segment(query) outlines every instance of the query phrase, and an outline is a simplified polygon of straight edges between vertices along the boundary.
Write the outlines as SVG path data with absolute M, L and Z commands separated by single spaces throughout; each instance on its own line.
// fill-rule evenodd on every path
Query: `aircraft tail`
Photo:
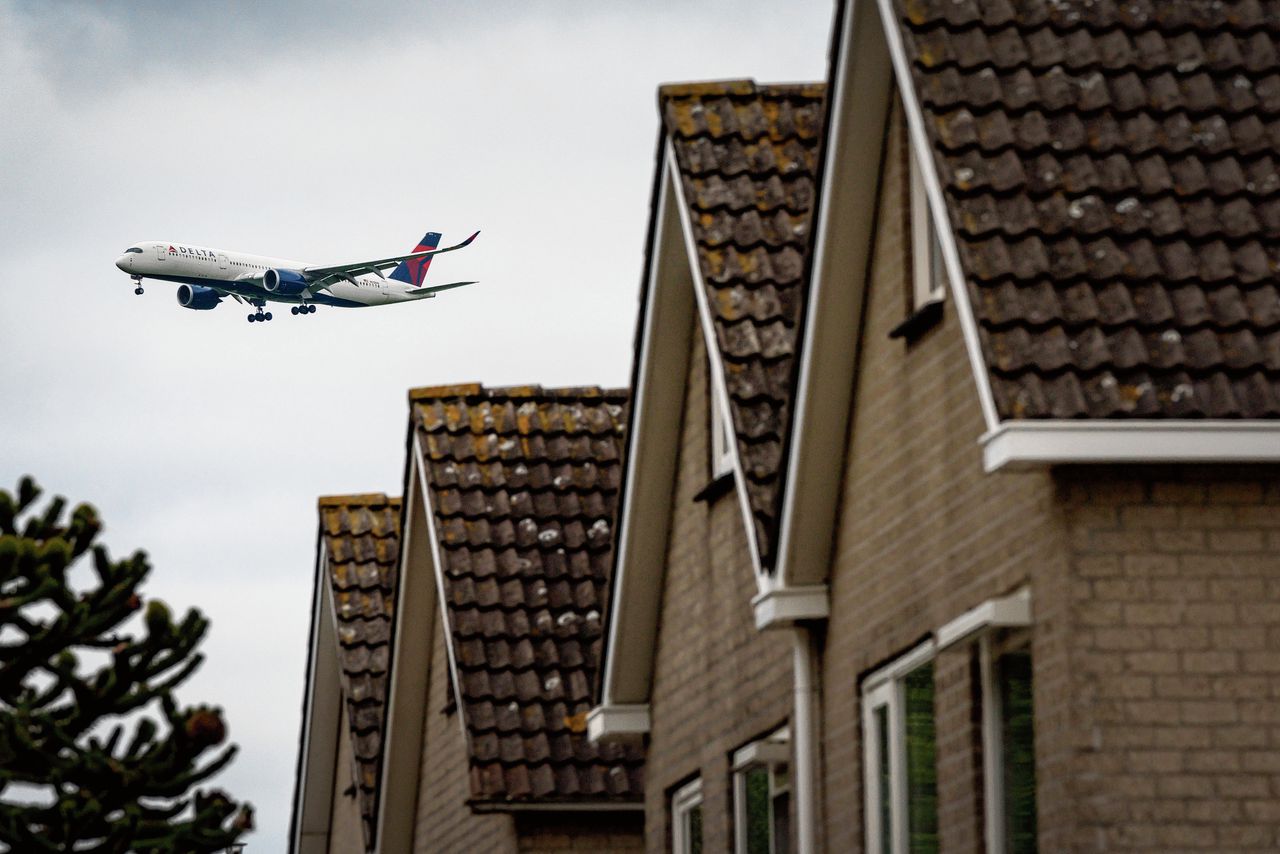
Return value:
M 428 256 L 424 258 L 402 261 L 390 275 L 389 278 L 404 282 L 416 288 L 421 286 L 434 256 Z M 436 232 L 428 232 L 411 252 L 416 253 L 436 249 L 440 242 L 442 235 Z

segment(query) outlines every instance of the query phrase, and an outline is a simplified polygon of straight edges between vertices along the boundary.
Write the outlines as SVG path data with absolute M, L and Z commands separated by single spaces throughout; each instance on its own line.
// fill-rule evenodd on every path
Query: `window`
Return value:
M 125 250 L 125 254 L 132 253 L 138 253 L 140 254 L 144 251 L 138 247 L 131 247 Z
M 672 821 L 672 846 L 673 854 L 702 854 L 702 798 L 701 779 L 696 779 L 675 791 L 671 799 Z
M 712 477 L 717 478 L 731 474 L 733 470 L 733 446 L 734 438 L 730 421 L 727 417 L 713 394 L 710 401 L 711 419 L 711 461 Z
M 866 837 L 866 850 L 871 854 L 928 854 L 939 851 L 938 836 L 933 664 L 934 644 L 928 641 L 866 679 L 863 686 L 863 710 Z
M 789 732 L 785 728 L 735 752 L 733 759 L 735 826 L 735 853 L 740 854 L 788 854 L 790 842 Z
M 939 241 L 929 206 L 922 169 L 916 156 L 913 152 L 909 156 L 910 186 L 910 209 L 912 260 L 912 298 L 911 313 L 916 313 L 935 303 L 939 303 L 944 299 L 946 275 Z
M 1009 635 L 984 634 L 979 640 L 983 711 L 984 788 L 986 807 L 987 851 L 1010 854 L 1028 854 L 1037 850 L 1036 792 L 1031 657 L 1028 636 L 1024 631 Z

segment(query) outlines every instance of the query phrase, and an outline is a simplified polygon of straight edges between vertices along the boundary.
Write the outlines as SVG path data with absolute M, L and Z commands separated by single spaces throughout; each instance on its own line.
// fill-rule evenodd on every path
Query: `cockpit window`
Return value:
M 138 247 L 131 247 L 125 250 L 125 254 L 132 253 L 141 253 L 144 251 Z

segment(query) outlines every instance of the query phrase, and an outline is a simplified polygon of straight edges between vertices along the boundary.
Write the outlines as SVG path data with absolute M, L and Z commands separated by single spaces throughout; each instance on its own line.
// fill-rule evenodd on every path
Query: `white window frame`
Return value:
M 1004 805 L 1003 711 L 1001 707 L 1001 693 L 997 684 L 996 661 L 1003 652 L 1029 645 L 1029 639 L 1024 633 L 1032 624 L 1031 596 L 1029 587 L 1024 587 L 1010 595 L 988 600 L 947 623 L 936 632 L 938 649 L 942 649 L 962 643 L 976 643 L 978 650 L 981 700 L 984 803 L 986 850 L 998 854 L 1006 850 Z M 993 641 L 994 632 L 1007 628 L 1019 633 L 1013 643 L 998 647 Z
M 862 687 L 865 833 L 865 851 L 869 854 L 907 854 L 909 840 L 907 820 L 908 804 L 904 695 L 903 680 L 909 673 L 932 662 L 936 653 L 936 645 L 929 639 L 866 678 Z M 881 759 L 875 712 L 881 708 L 887 708 L 888 741 L 891 794 L 891 852 L 880 849 L 882 808 L 878 776 Z
M 692 841 L 689 835 L 688 818 L 695 808 L 701 807 L 703 800 L 701 778 L 697 778 L 676 790 L 671 797 L 672 829 L 672 854 L 692 854 Z
M 912 291 L 913 303 L 911 313 L 917 312 L 929 305 L 943 301 L 945 297 L 946 273 L 938 236 L 931 213 L 923 176 L 916 153 L 912 151 L 909 155 L 910 191 L 910 212 L 912 255 Z
M 789 742 L 789 729 L 785 727 L 760 740 L 751 743 L 736 751 L 733 756 L 734 834 L 736 854 L 746 854 L 748 822 L 746 797 L 747 775 L 754 770 L 764 769 L 768 772 L 769 788 L 769 823 L 768 834 L 770 854 L 777 854 L 775 843 L 775 813 L 774 809 L 776 798 L 791 791 L 789 776 L 786 783 L 779 782 L 779 769 L 790 768 L 791 754 Z
M 731 420 L 725 412 L 719 395 L 715 394 L 715 387 L 713 384 L 710 399 L 711 463 L 712 477 L 717 479 L 733 472 L 733 448 L 734 439 Z

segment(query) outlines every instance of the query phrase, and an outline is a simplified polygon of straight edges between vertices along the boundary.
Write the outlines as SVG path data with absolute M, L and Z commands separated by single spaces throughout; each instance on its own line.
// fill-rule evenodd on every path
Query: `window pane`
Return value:
M 686 837 L 688 854 L 702 854 L 702 814 L 701 805 L 699 804 L 690 809 L 686 814 Z
M 888 727 L 888 706 L 879 706 L 874 712 L 879 759 L 877 773 L 879 784 L 880 840 L 880 854 L 889 854 L 893 851 L 892 836 L 892 805 L 891 766 Z
M 757 767 L 745 772 L 746 816 L 746 854 L 770 854 L 769 833 L 769 772 L 767 768 Z
M 934 716 L 934 689 L 932 665 L 927 665 L 908 674 L 904 680 L 908 808 L 908 850 L 913 854 L 931 854 L 938 851 L 937 795 L 936 786 L 936 740 Z
M 773 796 L 773 813 L 774 827 L 773 831 L 774 849 L 774 854 L 788 854 L 790 847 L 790 795 L 788 791 Z
M 1029 650 L 1021 650 L 1003 655 L 997 662 L 1001 692 L 1004 802 L 1006 850 L 1012 854 L 1024 854 L 1036 851 L 1036 798 L 1031 660 Z

